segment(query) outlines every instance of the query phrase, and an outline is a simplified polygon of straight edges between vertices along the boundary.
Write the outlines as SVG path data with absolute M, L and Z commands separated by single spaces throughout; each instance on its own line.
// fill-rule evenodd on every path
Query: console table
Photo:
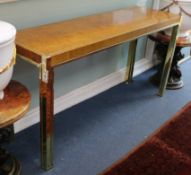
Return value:
M 162 96 L 165 90 L 171 64 L 181 17 L 177 15 L 145 8 L 135 7 L 126 8 L 112 11 L 65 21 L 41 26 L 22 30 L 18 32 L 16 40 L 17 52 L 19 56 L 28 62 L 34 64 L 39 68 L 40 88 L 40 114 L 41 136 L 41 164 L 43 169 L 47 170 L 53 167 L 53 155 L 52 151 L 53 141 L 53 118 L 54 114 L 53 110 L 54 96 L 53 84 L 54 80 L 54 67 L 68 63 L 95 52 L 129 41 L 131 41 L 129 51 L 126 74 L 123 81 L 128 81 L 132 80 L 133 70 L 135 59 L 136 48 L 137 42 L 137 38 L 168 28 L 172 27 L 172 36 L 169 45 L 168 53 L 166 58 L 158 94 Z

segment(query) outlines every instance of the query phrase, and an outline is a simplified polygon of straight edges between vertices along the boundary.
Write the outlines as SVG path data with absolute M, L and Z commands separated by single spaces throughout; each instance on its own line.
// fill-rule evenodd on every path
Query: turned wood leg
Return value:
M 54 100 L 54 91 L 53 87 L 54 79 L 54 74 L 53 69 L 47 69 L 49 70 L 42 69 L 41 77 L 40 82 L 40 120 L 41 146 L 41 165 L 43 169 L 48 170 L 52 168 L 53 166 L 53 120 L 54 114 L 53 110 Z
M 174 53 L 176 45 L 176 41 L 179 28 L 179 25 L 173 27 L 171 39 L 169 44 L 167 53 L 163 68 L 160 84 L 159 89 L 158 95 L 161 96 L 163 96 L 164 93 L 166 88 L 167 82 L 168 80 L 171 67 Z
M 137 43 L 137 39 L 130 42 L 130 43 L 128 55 L 127 69 L 126 70 L 125 81 L 130 82 L 131 82 L 133 78 L 133 74 L 135 61 L 136 51 Z
M 181 47 L 177 46 L 175 50 L 174 56 L 170 72 L 168 81 L 167 85 L 167 89 L 175 90 L 178 89 L 182 88 L 184 85 L 183 81 L 182 80 L 182 73 L 178 64 L 179 61 L 185 57 L 184 54 L 181 53 L 181 49 L 184 47 Z
M 21 166 L 18 160 L 12 155 L 4 149 L 2 148 L 2 144 L 7 143 L 8 143 L 12 140 L 14 136 L 14 132 L 13 125 L 11 125 L 0 129 L 0 175 L 21 175 Z

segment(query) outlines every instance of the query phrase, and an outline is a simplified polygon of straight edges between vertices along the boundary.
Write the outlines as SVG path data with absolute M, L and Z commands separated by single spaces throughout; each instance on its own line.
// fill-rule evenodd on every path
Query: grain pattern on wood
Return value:
M 26 87 L 25 87 L 21 84 L 15 81 L 11 81 L 10 83 L 5 90 L 5 96 L 3 100 L 0 100 L 0 128 L 2 128 L 4 127 L 12 124 L 24 116 L 24 115 L 28 110 L 30 103 L 30 98 L 31 100 L 30 94 Z
M 17 35 L 16 42 L 18 48 L 18 55 L 21 49 L 21 48 L 29 52 L 29 54 L 33 53 L 44 58 L 51 59 L 51 66 L 53 67 L 65 63 L 69 62 L 81 57 L 95 52 L 139 37 L 164 28 L 170 27 L 173 25 L 179 24 L 180 20 L 180 16 L 164 12 L 148 9 L 146 8 L 132 7 L 130 8 L 126 8 L 104 13 L 83 17 L 78 18 L 57 23 L 45 25 L 37 27 L 26 29 L 19 31 Z

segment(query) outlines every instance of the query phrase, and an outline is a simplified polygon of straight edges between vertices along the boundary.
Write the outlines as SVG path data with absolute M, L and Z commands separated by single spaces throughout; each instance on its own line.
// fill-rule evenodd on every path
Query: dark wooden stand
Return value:
M 11 81 L 11 82 L 5 90 L 5 96 L 3 100 L 0 100 L 0 146 L 4 143 L 9 142 L 10 140 L 14 135 L 14 131 L 13 126 L 14 122 L 15 122 L 24 116 L 24 114 L 28 111 L 30 103 L 30 95 L 27 89 L 21 84 L 15 81 Z M 14 156 L 10 155 L 6 150 L 1 147 L 0 148 L 0 175 L 20 175 L 21 173 L 21 166 Z
M 171 69 L 166 89 L 178 89 L 183 87 L 184 85 L 183 81 L 182 80 L 182 74 L 178 64 L 179 61 L 184 58 L 184 56 L 181 52 L 182 48 L 191 46 L 191 34 L 190 37 L 186 38 L 178 38 L 176 43 L 176 47 L 173 60 Z M 168 48 L 168 44 L 170 40 L 170 37 L 164 34 L 164 32 L 157 33 L 159 34 L 149 36 L 150 39 L 157 42 L 156 49 L 158 53 L 159 57 L 164 58 L 166 57 L 167 50 Z M 151 77 L 151 82 L 152 80 L 153 84 L 159 85 L 160 81 L 161 73 L 164 60 L 165 59 L 162 59 L 162 63 L 158 71 L 155 75 Z

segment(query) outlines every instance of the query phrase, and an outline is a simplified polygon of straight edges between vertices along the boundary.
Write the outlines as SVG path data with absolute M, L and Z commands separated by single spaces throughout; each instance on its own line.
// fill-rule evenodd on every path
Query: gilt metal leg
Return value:
M 179 25 L 175 26 L 174 25 L 172 32 L 171 40 L 169 44 L 167 53 L 166 58 L 165 60 L 163 69 L 161 78 L 160 83 L 158 95 L 161 96 L 163 96 L 166 88 L 167 82 L 168 80 L 171 67 L 174 53 L 176 45 L 176 41 L 179 28 Z
M 44 170 L 48 170 L 52 168 L 53 166 L 53 119 L 54 115 L 53 110 L 54 90 L 53 88 L 54 78 L 54 72 L 52 68 L 46 70 L 46 67 L 42 68 L 40 83 L 40 121 L 41 141 L 41 165 Z
M 130 82 L 131 82 L 133 78 L 133 74 L 135 61 L 136 51 L 137 43 L 137 39 L 130 42 L 130 43 L 128 55 L 128 59 L 126 72 L 125 77 L 125 81 Z

